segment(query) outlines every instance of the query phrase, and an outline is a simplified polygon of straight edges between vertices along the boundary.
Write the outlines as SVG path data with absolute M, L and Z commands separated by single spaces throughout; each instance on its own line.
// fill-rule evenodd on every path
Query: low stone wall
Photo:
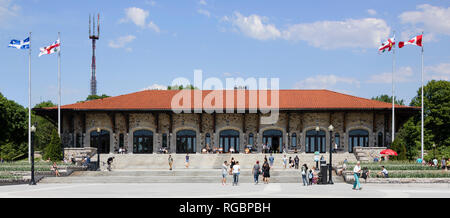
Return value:
M 360 178 L 360 183 L 394 183 L 398 184 L 409 183 L 449 183 L 450 185 L 450 178 L 367 178 L 367 180 Z M 343 173 L 344 181 L 351 184 L 355 181 L 354 180 L 353 172 L 349 171 L 347 171 Z
M 381 158 L 380 152 L 383 150 L 388 149 L 385 147 L 355 147 L 355 153 L 357 153 L 362 152 L 360 153 L 365 153 L 366 157 L 367 157 L 369 162 L 372 162 L 375 157 Z
M 87 147 L 85 148 L 64 148 L 64 157 L 65 159 L 69 159 L 72 155 L 75 159 L 80 159 L 81 161 L 81 158 L 87 155 L 91 156 L 96 153 L 96 148 Z

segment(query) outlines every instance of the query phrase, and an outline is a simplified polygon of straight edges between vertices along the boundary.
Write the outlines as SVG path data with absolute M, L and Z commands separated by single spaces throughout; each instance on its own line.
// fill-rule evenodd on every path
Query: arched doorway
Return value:
M 350 153 L 353 153 L 354 149 L 354 147 L 368 147 L 369 145 L 369 132 L 366 130 L 360 129 L 356 129 L 358 130 L 353 130 L 349 132 L 349 143 L 348 148 Z
M 282 148 L 283 143 L 282 140 L 282 131 L 278 130 L 267 130 L 263 132 L 263 144 L 264 144 L 268 146 L 269 152 L 275 152 L 277 153 L 283 151 L 281 150 Z
M 325 131 L 322 130 L 318 131 L 314 130 L 310 130 L 306 132 L 305 143 L 306 149 L 306 153 L 312 153 L 316 152 L 325 153 L 326 151 L 326 135 Z
M 138 130 L 133 133 L 133 153 L 139 154 L 140 153 L 153 153 L 153 132 L 148 130 Z
M 97 148 L 99 153 L 104 154 L 110 153 L 110 135 L 109 131 L 105 130 L 101 130 L 100 132 L 97 132 L 97 130 L 93 130 L 90 134 L 90 143 L 91 147 Z
M 220 138 L 219 144 L 221 148 L 222 148 L 224 153 L 226 153 L 230 152 L 231 147 L 232 148 L 234 149 L 234 153 L 239 153 L 240 149 L 239 142 L 239 132 L 235 130 L 224 130 L 219 133 Z
M 176 152 L 179 153 L 195 153 L 196 151 L 196 132 L 192 130 L 181 130 L 176 133 Z

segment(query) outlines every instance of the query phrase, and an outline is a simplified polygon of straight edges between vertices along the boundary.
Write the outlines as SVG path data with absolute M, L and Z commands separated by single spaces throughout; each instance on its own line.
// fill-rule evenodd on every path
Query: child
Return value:
M 308 179 L 309 177 L 309 185 L 312 185 L 313 183 L 313 174 L 312 170 L 309 170 Z

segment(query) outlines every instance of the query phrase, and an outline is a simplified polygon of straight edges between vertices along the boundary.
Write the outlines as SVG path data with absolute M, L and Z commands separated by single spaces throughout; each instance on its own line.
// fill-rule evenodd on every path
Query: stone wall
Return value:
M 283 131 L 282 142 L 289 149 L 292 145 L 292 135 L 296 133 L 296 141 L 299 152 L 305 152 L 305 138 L 306 132 L 317 127 L 326 132 L 326 150 L 329 150 L 330 138 L 328 127 L 331 123 L 334 127 L 333 138 L 338 134 L 340 142 L 339 146 L 344 152 L 348 152 L 348 134 L 350 130 L 361 129 L 369 131 L 369 146 L 377 146 L 377 135 L 382 132 L 384 140 L 390 140 L 389 130 L 384 128 L 391 127 L 384 121 L 388 120 L 383 113 L 367 112 L 307 112 L 294 111 L 290 112 L 280 112 L 278 122 L 270 125 L 258 124 L 258 114 L 247 113 L 243 114 L 238 113 L 230 114 L 176 114 L 168 112 L 142 112 L 138 113 L 126 112 L 107 113 L 103 112 L 85 112 L 85 123 L 81 113 L 63 113 L 63 142 L 66 147 L 75 147 L 78 141 L 84 147 L 90 147 L 90 133 L 98 128 L 110 131 L 110 148 L 111 152 L 118 148 L 120 136 L 123 133 L 124 143 L 128 151 L 133 151 L 133 131 L 145 129 L 153 132 L 153 151 L 156 152 L 162 146 L 163 134 L 167 135 L 171 153 L 176 152 L 176 133 L 181 130 L 189 129 L 195 131 L 197 135 L 196 151 L 200 152 L 202 148 L 206 146 L 205 137 L 208 133 L 211 138 L 211 147 L 218 146 L 220 131 L 230 129 L 239 131 L 240 148 L 242 152 L 247 143 L 249 135 L 253 134 L 258 151 L 261 151 L 262 135 L 265 130 L 273 129 Z M 128 130 L 126 123 L 126 115 L 129 119 Z M 216 120 L 214 127 L 214 115 Z M 83 123 L 87 126 L 82 127 Z M 169 131 L 172 126 L 172 132 Z

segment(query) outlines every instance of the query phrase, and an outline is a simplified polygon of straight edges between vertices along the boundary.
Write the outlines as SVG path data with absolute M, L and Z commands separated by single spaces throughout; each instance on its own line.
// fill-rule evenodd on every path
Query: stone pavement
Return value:
M 67 198 L 72 197 L 76 198 L 80 197 L 123 198 L 147 197 L 154 198 L 166 197 L 171 198 L 243 198 L 247 197 L 256 198 L 345 198 L 389 198 L 393 197 L 406 198 L 415 198 L 419 197 L 432 198 L 448 198 L 450 195 L 450 184 L 362 184 L 363 190 L 359 191 L 353 191 L 351 185 L 343 183 L 338 183 L 334 185 L 317 185 L 305 187 L 297 183 L 277 183 L 266 185 L 262 184 L 258 185 L 247 183 L 240 184 L 239 186 L 231 186 L 230 184 L 223 186 L 219 183 L 196 183 L 192 184 L 180 183 L 157 183 L 153 184 L 139 183 L 141 184 L 134 183 L 80 184 L 39 184 L 35 186 L 24 185 L 0 186 L 0 198 L 20 198 L 24 197 L 29 198 L 40 197 L 49 198 L 58 197 Z

